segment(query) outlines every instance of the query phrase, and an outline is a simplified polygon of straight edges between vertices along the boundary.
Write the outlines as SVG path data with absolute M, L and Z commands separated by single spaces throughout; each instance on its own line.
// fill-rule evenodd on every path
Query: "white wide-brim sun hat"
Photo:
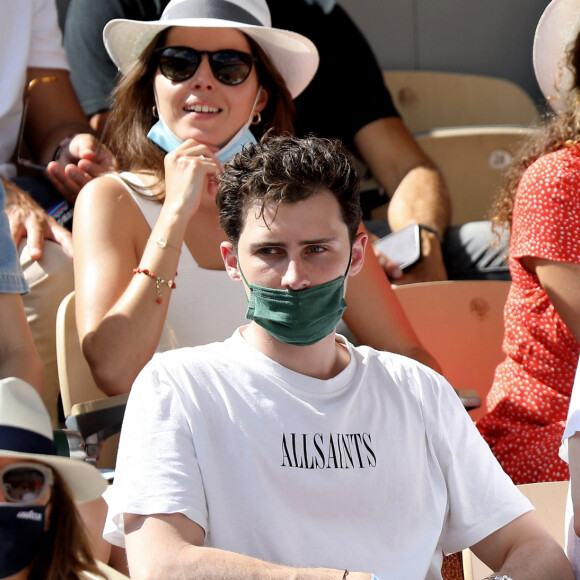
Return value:
M 97 468 L 83 461 L 56 455 L 51 422 L 41 397 L 31 385 L 17 378 L 0 379 L 0 458 L 17 459 L 21 461 L 37 461 L 50 467 L 57 472 L 69 487 L 76 502 L 80 503 L 96 499 L 102 495 L 108 484 Z
M 103 35 L 105 46 L 112 60 L 123 73 L 136 61 L 155 36 L 165 29 L 176 26 L 195 28 L 232 28 L 240 30 L 255 41 L 263 49 L 285 81 L 290 94 L 294 98 L 303 91 L 312 79 L 317 69 L 319 60 L 318 52 L 314 44 L 307 38 L 294 32 L 271 27 L 271 16 L 265 0 L 172 0 L 166 7 L 158 21 L 139 21 L 124 19 L 116 19 L 109 22 L 104 28 Z
M 533 49 L 533 61 L 536 77 L 546 100 L 557 113 L 565 109 L 569 93 L 574 89 L 574 76 L 565 63 L 567 50 L 575 40 L 580 30 L 580 0 L 553 0 L 546 8 L 539 21 L 535 33 Z

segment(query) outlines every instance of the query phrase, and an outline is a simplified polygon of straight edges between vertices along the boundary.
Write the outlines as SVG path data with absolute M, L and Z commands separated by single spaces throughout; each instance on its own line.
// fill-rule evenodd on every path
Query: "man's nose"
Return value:
M 301 290 L 308 287 L 310 283 L 309 279 L 306 273 L 306 269 L 299 259 L 291 259 L 288 263 L 287 269 L 282 278 L 281 282 L 283 288 L 293 290 Z

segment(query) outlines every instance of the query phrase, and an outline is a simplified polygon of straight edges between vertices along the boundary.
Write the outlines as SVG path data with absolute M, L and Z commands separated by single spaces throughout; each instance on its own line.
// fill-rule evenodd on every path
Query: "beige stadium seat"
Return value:
M 118 436 L 128 395 L 109 397 L 97 388 L 91 372 L 82 352 L 76 325 L 74 291 L 62 300 L 58 310 L 56 324 L 57 346 L 57 360 L 60 388 L 66 422 L 68 428 L 79 432 L 85 441 L 87 456 L 101 468 L 114 468 Z
M 383 78 L 393 98 L 396 107 L 412 133 L 422 132 L 435 128 L 474 125 L 515 125 L 530 126 L 538 121 L 538 111 L 532 99 L 521 87 L 510 81 L 501 78 L 478 75 L 418 70 L 383 71 Z
M 536 129 L 518 126 L 474 126 L 436 129 L 415 135 L 417 141 L 425 152 L 439 168 L 444 178 L 450 195 L 452 207 L 452 224 L 460 224 L 487 219 L 494 197 L 504 182 L 507 168 L 525 140 L 533 135 Z M 371 216 L 375 219 L 386 219 L 388 203 L 372 209 Z M 379 185 L 370 178 L 363 189 L 371 189 Z
M 501 346 L 503 338 L 503 309 L 511 282 L 479 280 L 475 281 L 446 281 L 394 286 L 395 293 L 420 342 L 438 361 L 446 378 L 459 393 L 466 390 L 474 390 L 481 399 L 481 407 L 471 410 L 470 414 L 475 421 L 485 413 L 485 398 L 491 386 L 496 366 L 503 360 Z
M 565 512 L 569 481 L 553 482 L 524 484 L 517 487 L 529 499 L 536 509 L 537 514 L 543 524 L 560 545 L 564 548 L 565 534 Z M 464 580 L 477 580 L 487 576 L 493 572 L 469 550 L 464 550 L 463 555 Z
M 525 139 L 531 136 L 535 130 L 529 127 L 471 127 L 440 129 L 433 130 L 416 136 L 418 143 L 439 168 L 444 178 L 451 198 L 452 208 L 452 224 L 459 224 L 486 219 L 495 196 L 505 179 L 505 172 Z

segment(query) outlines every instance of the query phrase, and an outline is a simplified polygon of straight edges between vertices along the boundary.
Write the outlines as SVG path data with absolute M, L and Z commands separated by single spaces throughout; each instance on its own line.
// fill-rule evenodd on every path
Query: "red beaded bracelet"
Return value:
M 154 273 L 147 269 L 135 268 L 133 270 L 133 275 L 138 274 L 142 274 L 146 275 L 155 280 L 156 284 L 157 296 L 156 303 L 162 303 L 161 292 L 161 285 L 165 284 L 171 289 L 175 289 L 176 287 L 175 281 L 171 279 L 167 280 L 162 278 L 158 276 Z M 177 276 L 177 273 L 174 275 Z

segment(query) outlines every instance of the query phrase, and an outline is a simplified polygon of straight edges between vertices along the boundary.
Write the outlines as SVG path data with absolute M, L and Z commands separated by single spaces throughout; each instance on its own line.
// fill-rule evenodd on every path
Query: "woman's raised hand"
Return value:
M 204 195 L 214 198 L 217 187 L 217 176 L 220 170 L 220 164 L 215 154 L 218 148 L 198 143 L 192 139 L 188 139 L 176 149 L 165 156 L 165 200 L 164 204 L 184 212 L 189 216 L 195 214 L 199 207 Z

